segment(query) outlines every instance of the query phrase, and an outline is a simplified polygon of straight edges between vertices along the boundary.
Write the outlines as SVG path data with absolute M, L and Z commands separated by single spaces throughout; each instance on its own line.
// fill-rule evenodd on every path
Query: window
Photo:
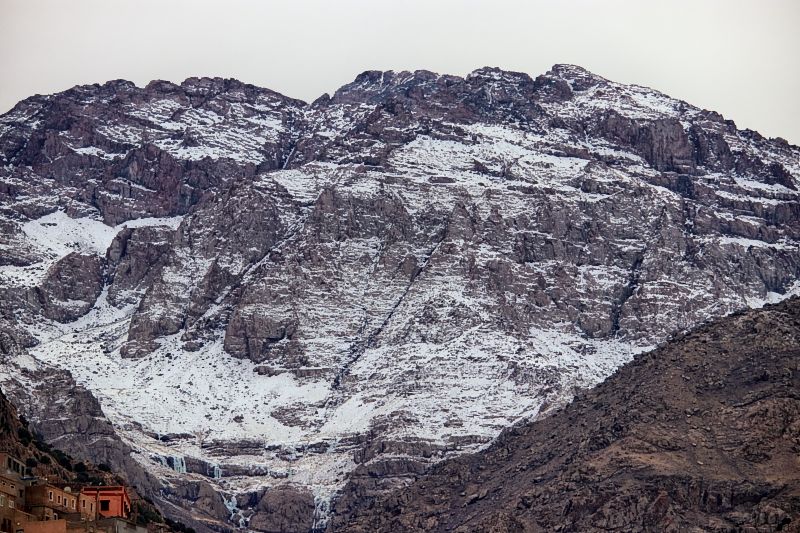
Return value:
M 0 494 L 0 507 L 4 507 L 6 503 L 6 497 L 4 494 Z
M 74 499 L 73 498 L 70 502 L 72 510 L 73 509 L 75 509 L 76 505 L 76 503 Z
M 53 491 L 49 491 L 48 494 L 50 502 L 51 501 L 53 501 Z
M 86 506 L 86 500 L 82 500 L 81 505 L 81 506 L 84 510 Z
M 9 499 L 9 508 L 15 508 L 15 500 L 11 499 Z
M 57 503 L 60 504 L 61 504 L 61 495 L 58 495 L 57 498 Z
M 109 511 L 110 507 L 110 500 L 100 500 L 100 511 Z

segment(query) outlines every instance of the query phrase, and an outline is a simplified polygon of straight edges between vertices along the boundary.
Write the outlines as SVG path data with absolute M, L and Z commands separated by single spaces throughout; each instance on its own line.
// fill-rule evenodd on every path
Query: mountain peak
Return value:
M 504 82 L 514 84 L 532 83 L 533 79 L 526 73 L 506 70 L 496 67 L 486 66 L 475 70 L 468 74 L 465 79 L 473 82 L 477 81 L 486 82 Z
M 555 64 L 544 76 L 556 77 L 564 80 L 568 82 L 573 90 L 578 91 L 583 91 L 591 87 L 602 84 L 608 81 L 604 78 L 595 74 L 580 66 L 571 64 Z
M 405 94 L 410 88 L 431 84 L 441 77 L 439 74 L 425 70 L 408 71 L 380 70 L 367 70 L 355 77 L 354 81 L 339 88 L 334 94 L 332 100 L 338 103 L 364 101 L 370 102 L 392 94 Z

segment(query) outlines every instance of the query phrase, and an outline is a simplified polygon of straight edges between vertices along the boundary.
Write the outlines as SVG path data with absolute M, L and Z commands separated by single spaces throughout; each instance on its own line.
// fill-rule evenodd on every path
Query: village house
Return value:
M 92 496 L 87 495 L 82 492 L 79 495 L 78 506 L 79 504 L 79 511 L 84 519 L 89 521 L 93 521 L 97 519 L 96 499 Z
M 0 474 L 3 474 L 7 476 L 22 478 L 25 476 L 26 469 L 25 464 L 7 452 L 0 452 Z
M 131 501 L 126 489 L 124 486 L 86 486 L 81 489 L 81 495 L 89 506 L 92 502 L 98 518 L 110 518 L 114 517 L 129 518 L 131 510 Z
M 18 521 L 15 533 L 67 533 L 67 520 L 62 518 L 57 520 L 40 521 L 31 516 L 27 515 Z M 29 518 L 26 522 L 25 518 Z
M 26 506 L 29 513 L 41 521 L 52 520 L 56 520 L 67 517 L 65 515 L 79 513 L 78 504 L 78 494 L 72 492 L 70 487 L 58 488 L 60 487 L 47 483 L 43 483 L 30 486 L 26 488 Z
M 22 502 L 20 497 L 21 483 L 19 479 L 0 475 L 0 531 L 4 533 L 10 533 L 16 530 L 15 526 L 17 510 L 22 507 Z
M 107 518 L 99 519 L 96 523 L 96 533 L 148 533 L 148 529 L 145 527 L 137 525 L 127 520 L 117 517 L 112 518 Z
M 0 533 L 147 533 L 147 529 L 129 521 L 132 509 L 130 497 L 125 486 L 89 486 L 77 487 L 73 485 L 51 483 L 45 480 L 25 476 L 27 471 L 25 464 L 7 452 L 0 452 Z

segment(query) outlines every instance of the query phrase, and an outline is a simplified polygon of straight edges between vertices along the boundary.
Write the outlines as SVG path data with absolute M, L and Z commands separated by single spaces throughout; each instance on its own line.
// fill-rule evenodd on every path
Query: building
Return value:
M 24 488 L 20 480 L 17 476 L 9 477 L 0 474 L 0 532 L 7 533 L 11 533 L 17 530 L 16 524 L 18 511 L 22 509 L 24 500 Z
M 131 501 L 125 486 L 86 486 L 78 490 L 66 484 L 51 483 L 47 481 L 26 476 L 27 470 L 24 463 L 6 452 L 0 452 L 0 533 L 147 533 L 147 529 L 129 521 L 131 513 Z
M 7 452 L 0 452 L 0 474 L 4 475 L 7 477 L 15 477 L 21 478 L 25 476 L 26 470 L 25 464 Z
M 98 520 L 97 525 L 97 532 L 110 533 L 146 533 L 148 532 L 147 528 L 117 517 L 112 518 L 106 518 Z
M 93 521 L 97 519 L 97 504 L 94 496 L 86 495 L 81 491 L 78 501 L 79 511 L 84 520 Z
M 130 516 L 131 508 L 131 501 L 126 489 L 124 486 L 86 486 L 81 489 L 81 495 L 86 498 L 87 503 L 93 501 L 95 502 L 95 507 L 98 518 L 110 518 L 114 517 L 127 518 Z
M 29 486 L 25 492 L 25 502 L 29 513 L 41 521 L 54 520 L 65 517 L 69 514 L 74 514 L 79 513 L 78 500 L 79 494 L 74 493 L 69 487 L 61 488 L 48 483 Z
M 57 520 L 39 521 L 34 519 L 18 522 L 18 528 L 14 533 L 67 533 L 67 520 L 62 518 Z

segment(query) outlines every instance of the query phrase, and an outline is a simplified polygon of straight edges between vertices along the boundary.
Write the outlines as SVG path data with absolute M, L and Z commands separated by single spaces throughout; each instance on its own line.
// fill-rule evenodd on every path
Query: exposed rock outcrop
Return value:
M 87 313 L 94 305 L 104 286 L 104 278 L 103 273 L 104 263 L 102 259 L 94 255 L 88 255 L 75 252 L 69 254 L 54 264 L 48 271 L 41 285 L 39 293 L 44 316 L 62 323 L 71 322 Z
M 248 524 L 249 528 L 266 533 L 303 533 L 311 530 L 313 525 L 314 505 L 314 498 L 312 493 L 306 489 L 288 486 L 279 486 L 267 490 L 256 505 L 254 514 L 249 518 Z

